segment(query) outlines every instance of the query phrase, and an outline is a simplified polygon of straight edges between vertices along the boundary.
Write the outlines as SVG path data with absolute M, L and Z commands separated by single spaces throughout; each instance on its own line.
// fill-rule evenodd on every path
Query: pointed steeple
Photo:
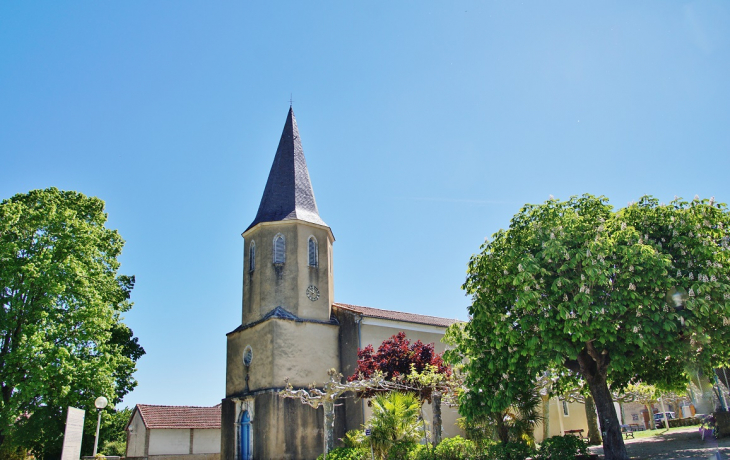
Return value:
M 304 155 L 293 109 L 290 107 L 274 160 L 268 178 L 256 217 L 246 231 L 262 222 L 271 222 L 296 219 L 320 225 L 326 225 L 319 215 Z

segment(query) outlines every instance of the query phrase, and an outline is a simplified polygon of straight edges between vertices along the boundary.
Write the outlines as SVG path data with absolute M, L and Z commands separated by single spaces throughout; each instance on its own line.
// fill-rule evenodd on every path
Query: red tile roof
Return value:
M 219 429 L 221 426 L 221 404 L 211 407 L 177 406 L 165 406 L 157 405 L 137 404 L 136 408 L 139 412 L 145 425 L 149 429 Z
M 350 311 L 366 317 L 379 318 L 396 321 L 400 321 L 437 326 L 443 327 L 447 327 L 460 321 L 456 319 L 449 319 L 425 315 L 372 308 L 339 303 L 335 303 L 332 305 L 336 308 Z

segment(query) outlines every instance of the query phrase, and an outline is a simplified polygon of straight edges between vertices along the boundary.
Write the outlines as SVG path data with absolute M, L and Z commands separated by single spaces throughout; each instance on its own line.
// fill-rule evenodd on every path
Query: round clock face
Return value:
M 319 299 L 320 293 L 317 287 L 313 285 L 309 285 L 306 291 L 307 298 L 308 297 L 311 301 L 315 301 Z

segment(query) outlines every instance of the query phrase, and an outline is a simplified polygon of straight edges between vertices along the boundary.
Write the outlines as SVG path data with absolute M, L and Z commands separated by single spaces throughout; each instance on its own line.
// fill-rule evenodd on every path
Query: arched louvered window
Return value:
M 249 271 L 253 272 L 255 269 L 255 243 L 253 240 L 250 244 L 249 251 Z
M 308 242 L 308 265 L 312 267 L 318 267 L 318 247 L 316 239 L 314 236 L 310 236 Z
M 278 234 L 274 237 L 273 244 L 274 249 L 273 254 L 273 264 L 281 264 L 285 263 L 285 239 L 282 234 Z

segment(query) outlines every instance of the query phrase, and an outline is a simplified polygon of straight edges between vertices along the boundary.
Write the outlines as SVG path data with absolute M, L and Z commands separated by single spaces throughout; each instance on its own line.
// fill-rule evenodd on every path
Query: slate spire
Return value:
M 245 231 L 262 222 L 271 222 L 295 219 L 326 226 L 325 222 L 319 216 L 317 207 L 293 111 L 290 107 L 285 124 L 268 178 L 256 217 Z

